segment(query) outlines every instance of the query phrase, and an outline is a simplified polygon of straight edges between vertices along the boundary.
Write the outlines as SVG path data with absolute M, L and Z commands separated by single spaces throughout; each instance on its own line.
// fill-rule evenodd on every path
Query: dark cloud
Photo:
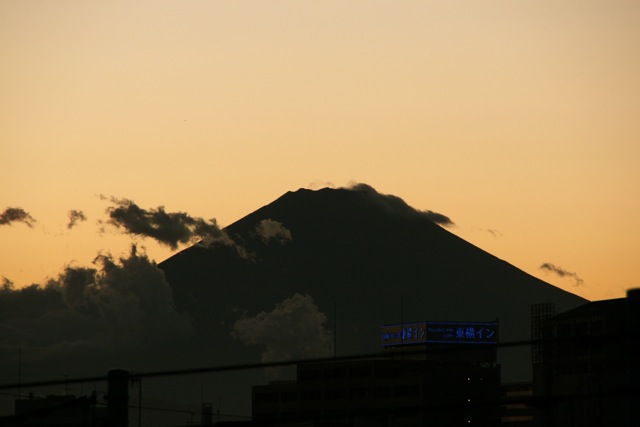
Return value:
M 32 228 L 36 220 L 27 212 L 21 208 L 14 208 L 10 207 L 6 208 L 4 212 L 0 213 L 0 225 L 9 225 L 14 222 L 21 222 Z
M 80 357 L 79 348 L 94 355 L 108 355 L 118 351 L 127 352 L 132 350 L 150 348 L 165 343 L 182 342 L 193 334 L 192 321 L 188 316 L 177 312 L 174 306 L 172 291 L 161 270 L 144 254 L 139 254 L 134 245 L 127 256 L 116 259 L 108 255 L 99 255 L 94 262 L 94 268 L 67 266 L 58 277 L 50 280 L 44 285 L 32 285 L 15 291 L 6 278 L 0 290 L 0 355 L 14 352 L 20 347 L 34 359 L 45 360 L 52 358 Z
M 423 211 L 417 210 L 408 205 L 404 200 L 397 196 L 381 194 L 368 184 L 360 183 L 354 183 L 345 189 L 359 192 L 366 196 L 389 212 L 402 215 L 419 216 L 442 226 L 449 227 L 456 225 L 448 216 L 429 210 Z
M 555 265 L 551 263 L 543 263 L 539 268 L 548 272 L 555 274 L 560 277 L 564 278 L 566 277 L 571 278 L 575 280 L 575 286 L 579 286 L 583 285 L 584 281 L 574 272 L 570 272 L 563 268 Z
M 271 242 L 269 241 L 274 240 L 283 244 L 289 241 L 291 241 L 292 237 L 290 230 L 284 227 L 282 223 L 271 219 L 263 219 L 255 229 L 257 233 L 262 239 L 266 243 Z
M 108 255 L 100 255 L 94 261 L 98 268 L 91 282 L 92 269 L 75 269 L 75 274 L 71 276 L 70 271 L 66 271 L 62 282 L 66 303 L 86 307 L 93 315 L 97 315 L 103 324 L 109 326 L 110 332 L 133 343 L 152 343 L 183 338 L 191 333 L 190 319 L 178 313 L 174 307 L 172 291 L 161 270 L 144 254 L 138 254 L 134 245 L 128 257 L 116 259 Z
M 141 208 L 131 200 L 112 198 L 108 199 L 115 205 L 107 209 L 109 219 L 107 223 L 123 230 L 125 234 L 130 234 L 145 237 L 150 237 L 174 250 L 181 244 L 192 243 L 200 239 L 205 245 L 217 241 L 231 244 L 230 239 L 218 226 L 215 219 L 207 221 L 201 218 L 191 216 L 183 212 L 166 212 L 163 206 L 148 210 Z
M 87 220 L 87 218 L 83 212 L 78 210 L 70 210 L 68 213 L 69 223 L 68 221 L 67 228 L 69 229 L 73 228 L 78 222 L 82 222 Z
M 451 219 L 447 216 L 430 210 L 422 211 L 421 212 L 424 216 L 433 222 L 440 225 L 448 227 L 455 225 Z
M 303 358 L 314 358 L 330 356 L 333 351 L 332 333 L 326 328 L 327 318 L 325 314 L 321 312 L 310 296 L 296 293 L 275 306 L 271 312 L 262 312 L 252 317 L 246 316 L 237 321 L 233 327 L 232 336 L 246 344 L 263 346 L 262 361 L 266 362 L 279 361 Z M 279 375 L 279 370 L 268 370 L 267 376 L 273 379 Z

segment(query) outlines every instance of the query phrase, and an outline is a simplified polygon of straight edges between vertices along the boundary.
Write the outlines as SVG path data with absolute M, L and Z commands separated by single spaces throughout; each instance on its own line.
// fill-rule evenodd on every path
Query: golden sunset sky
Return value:
M 291 190 L 366 183 L 383 193 L 399 196 L 415 208 L 443 213 L 456 223 L 449 231 L 538 278 L 589 299 L 617 298 L 640 283 L 640 1 L 539 0 L 479 1 L 382 1 L 370 0 L 220 1 L 206 0 L 64 1 L 0 0 L 0 212 L 11 206 L 25 209 L 36 221 L 31 228 L 20 222 L 0 225 L 0 274 L 20 287 L 55 277 L 66 265 L 87 266 L 100 251 L 121 255 L 133 241 L 111 227 L 100 228 L 109 202 L 99 196 L 127 198 L 148 209 L 161 206 L 228 225 Z M 152 241 L 137 240 L 158 263 L 174 253 Z M 88 218 L 69 230 L 67 212 L 81 210 Z M 548 262 L 573 274 L 562 277 L 539 267 Z

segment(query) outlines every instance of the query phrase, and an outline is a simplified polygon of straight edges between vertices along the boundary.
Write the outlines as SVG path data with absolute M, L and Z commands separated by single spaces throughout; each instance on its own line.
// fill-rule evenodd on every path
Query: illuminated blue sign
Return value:
M 461 344 L 497 344 L 498 340 L 498 326 L 497 322 L 446 322 L 427 321 L 393 325 L 387 325 L 382 327 L 382 347 L 430 343 Z

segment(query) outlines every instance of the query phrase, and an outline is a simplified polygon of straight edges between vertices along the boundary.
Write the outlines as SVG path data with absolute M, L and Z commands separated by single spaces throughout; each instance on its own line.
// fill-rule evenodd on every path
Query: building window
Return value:
M 325 372 L 325 378 L 328 379 L 342 379 L 347 377 L 347 370 L 343 368 L 335 368 L 333 369 L 327 369 Z
M 369 388 L 366 388 L 362 387 L 360 388 L 354 388 L 350 390 L 350 397 L 353 399 L 357 399 L 366 398 L 370 396 L 371 392 Z
M 314 370 L 308 369 L 310 370 L 301 370 L 298 375 L 300 381 L 304 381 L 315 380 L 319 379 L 320 375 L 320 371 L 318 370 Z
M 344 389 L 329 389 L 325 391 L 325 398 L 328 399 L 345 399 L 347 396 L 347 391 Z
M 284 402 L 293 402 L 297 401 L 297 392 L 293 391 L 285 391 L 281 393 L 281 401 Z
M 378 386 L 380 387 L 375 387 L 374 392 L 374 396 L 377 398 L 391 397 L 391 387 L 389 386 Z
M 276 392 L 270 392 L 266 393 L 256 393 L 254 399 L 254 400 L 256 404 L 260 404 L 273 403 L 278 402 L 278 393 Z
M 364 378 L 371 377 L 372 375 L 372 370 L 370 366 L 365 366 L 363 367 L 352 367 L 349 371 L 349 373 L 350 377 L 355 378 Z
M 301 401 L 318 400 L 322 399 L 322 391 L 320 390 L 302 390 L 300 396 Z
M 395 387 L 394 394 L 396 396 L 416 396 L 420 394 L 420 385 L 416 384 L 414 385 L 400 385 Z

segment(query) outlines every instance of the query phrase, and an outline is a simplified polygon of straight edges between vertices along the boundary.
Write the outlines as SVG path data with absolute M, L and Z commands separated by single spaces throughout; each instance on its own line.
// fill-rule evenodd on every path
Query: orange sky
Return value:
M 88 265 L 99 251 L 124 252 L 132 241 L 109 228 L 102 234 L 96 221 L 105 219 L 102 195 L 130 198 L 143 207 L 182 211 L 227 225 L 291 190 L 364 181 L 383 193 L 398 195 L 414 207 L 446 214 L 457 224 L 450 231 L 535 276 L 589 299 L 621 297 L 628 288 L 640 286 L 640 198 L 637 191 L 640 177 L 640 2 L 634 1 L 309 1 L 177 1 L 147 0 L 109 2 L 0 0 L 0 212 L 9 207 L 22 207 L 37 220 L 32 229 L 21 223 L 0 226 L 0 274 L 20 286 L 44 282 L 68 264 Z M 147 240 L 139 242 L 158 263 L 172 252 Z M 89 219 L 68 230 L 66 215 L 70 209 L 82 210 Z M 576 275 L 563 278 L 540 269 L 546 261 Z

